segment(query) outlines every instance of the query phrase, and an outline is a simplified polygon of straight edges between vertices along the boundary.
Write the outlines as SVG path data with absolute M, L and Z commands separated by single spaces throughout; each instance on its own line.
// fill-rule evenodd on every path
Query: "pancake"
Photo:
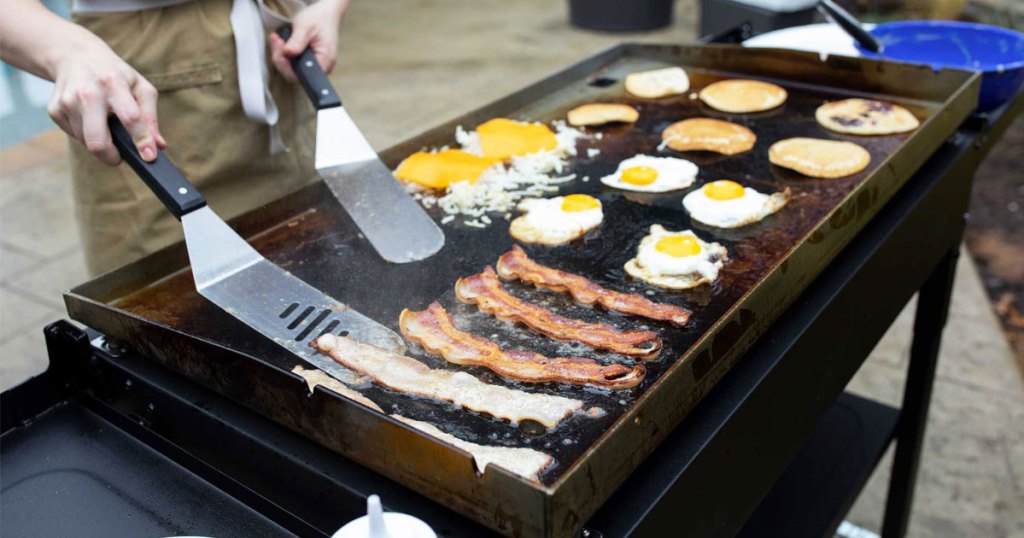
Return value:
M 882 135 L 907 132 L 916 129 L 920 124 L 916 117 L 907 109 L 888 102 L 854 98 L 824 104 L 817 109 L 815 115 L 818 123 L 827 129 L 841 133 L 860 135 Z
M 864 170 L 870 162 L 870 155 L 866 149 L 851 142 L 798 137 L 782 140 L 772 145 L 769 150 L 769 161 L 779 166 L 791 169 L 808 176 L 820 178 L 838 178 L 848 176 Z
M 669 67 L 654 70 L 632 73 L 625 77 L 625 88 L 629 93 L 638 97 L 652 99 L 685 93 L 689 88 L 689 80 L 685 71 L 679 67 Z
M 765 111 L 778 107 L 786 101 L 787 93 L 784 88 L 770 83 L 752 80 L 737 80 L 722 80 L 705 87 L 699 94 L 700 99 L 709 106 L 717 110 L 730 113 L 748 113 Z
M 750 150 L 756 142 L 756 135 L 749 129 L 740 125 L 724 121 L 707 118 L 692 118 L 674 123 L 666 128 L 662 133 L 663 143 L 672 149 L 680 151 L 693 151 L 698 150 L 711 151 L 727 155 L 733 155 Z
M 628 105 L 603 103 L 592 103 L 580 106 L 569 111 L 567 115 L 568 123 L 574 126 L 592 126 L 615 122 L 633 123 L 639 118 L 638 110 Z

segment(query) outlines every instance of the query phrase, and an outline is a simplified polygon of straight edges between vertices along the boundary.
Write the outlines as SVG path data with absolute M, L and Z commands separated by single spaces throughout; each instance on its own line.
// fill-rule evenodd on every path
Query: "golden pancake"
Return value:
M 592 126 L 615 122 L 633 123 L 639 118 L 639 112 L 631 106 L 622 104 L 593 103 L 583 105 L 569 111 L 567 115 L 568 123 L 574 126 Z
M 774 84 L 759 81 L 738 79 L 720 81 L 705 87 L 699 94 L 700 99 L 706 104 L 714 109 L 730 113 L 748 113 L 764 111 L 778 107 L 786 101 L 787 93 L 785 89 Z
M 864 170 L 870 162 L 870 155 L 866 149 L 851 142 L 798 137 L 782 140 L 772 145 L 769 150 L 769 161 L 779 166 L 791 169 L 808 176 L 822 178 L 836 178 L 848 176 Z
M 733 155 L 750 150 L 756 142 L 756 135 L 749 129 L 740 125 L 724 121 L 707 118 L 692 118 L 671 124 L 662 133 L 662 139 L 669 148 L 680 151 L 688 151 L 701 150 L 716 152 L 727 155 Z
M 897 105 L 881 101 L 853 98 L 824 104 L 817 109 L 815 115 L 818 122 L 824 127 L 835 132 L 860 135 L 882 135 L 912 131 L 919 126 L 919 121 L 910 111 Z
M 654 70 L 632 73 L 626 76 L 625 83 L 625 88 L 629 93 L 638 97 L 650 99 L 685 93 L 689 88 L 689 78 L 683 69 L 679 67 L 669 67 Z

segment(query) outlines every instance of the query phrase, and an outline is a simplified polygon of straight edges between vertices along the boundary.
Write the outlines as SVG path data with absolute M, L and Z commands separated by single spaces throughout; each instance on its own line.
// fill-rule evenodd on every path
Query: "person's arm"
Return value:
M 117 116 L 131 134 L 143 158 L 150 161 L 156 158 L 157 148 L 166 146 L 157 124 L 157 91 L 146 79 L 114 53 L 102 40 L 87 30 L 52 13 L 37 0 L 4 0 L 4 16 L 0 18 L 0 58 L 14 66 L 54 82 L 55 89 L 48 106 L 48 114 L 64 131 L 85 145 L 90 152 L 105 163 L 116 166 L 121 160 L 113 145 L 107 123 L 107 117 L 111 112 Z
M 294 15 L 292 23 L 292 35 L 287 43 L 278 35 L 272 32 L 269 36 L 272 63 L 285 79 L 296 83 L 295 74 L 288 60 L 302 53 L 307 46 L 312 47 L 319 64 L 326 72 L 330 72 L 335 64 L 338 45 L 338 29 L 351 0 L 317 0 Z

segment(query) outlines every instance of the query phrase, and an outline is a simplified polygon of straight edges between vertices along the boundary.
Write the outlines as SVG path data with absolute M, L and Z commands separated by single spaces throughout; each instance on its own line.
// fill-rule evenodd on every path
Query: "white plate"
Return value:
M 743 42 L 743 46 L 766 48 L 779 48 L 815 52 L 824 54 L 856 57 L 861 56 L 854 45 L 854 40 L 838 26 L 830 23 L 808 25 L 793 27 L 758 35 Z M 863 25 L 869 30 L 874 25 Z

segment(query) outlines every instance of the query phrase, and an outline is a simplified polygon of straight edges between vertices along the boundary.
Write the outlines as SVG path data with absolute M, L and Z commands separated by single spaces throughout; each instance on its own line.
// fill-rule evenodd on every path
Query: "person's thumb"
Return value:
M 312 31 L 311 27 L 299 25 L 300 26 L 293 26 L 291 37 L 285 43 L 283 51 L 286 56 L 291 57 L 298 56 L 308 47 L 311 40 Z

